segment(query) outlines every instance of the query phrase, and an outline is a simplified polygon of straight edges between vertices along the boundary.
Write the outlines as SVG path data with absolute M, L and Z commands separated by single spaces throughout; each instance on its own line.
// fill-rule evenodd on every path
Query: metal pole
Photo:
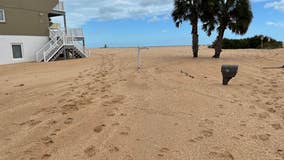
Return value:
M 67 25 L 66 18 L 66 14 L 64 14 L 64 25 L 65 31 L 65 35 L 67 35 Z
M 83 41 L 83 47 L 85 53 L 85 39 L 81 40 Z
M 64 58 L 66 61 L 67 57 L 66 48 L 64 46 Z

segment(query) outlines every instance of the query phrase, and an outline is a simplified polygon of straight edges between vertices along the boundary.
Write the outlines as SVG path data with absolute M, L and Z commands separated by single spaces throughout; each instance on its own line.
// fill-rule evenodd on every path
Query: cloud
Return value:
M 91 20 L 104 21 L 108 20 L 131 19 L 143 19 L 148 18 L 150 22 L 158 21 L 159 17 L 165 16 L 169 14 L 173 8 L 173 0 L 64 0 L 65 7 L 68 18 L 68 23 L 72 26 L 80 26 L 86 23 Z
M 275 1 L 266 3 L 265 6 L 267 8 L 272 8 L 276 10 L 284 12 L 284 0 L 278 0 L 280 1 Z
M 164 33 L 168 33 L 169 31 L 166 29 L 164 29 L 160 32 Z
M 262 2 L 271 1 L 269 0 L 251 0 L 251 1 L 256 3 L 257 2 Z
M 266 25 L 276 27 L 284 27 L 284 22 L 267 22 Z
M 64 3 L 67 15 L 68 21 L 69 26 L 73 27 L 76 26 L 81 26 L 92 20 L 103 21 L 125 19 L 148 19 L 148 22 L 156 22 L 163 19 L 169 19 L 171 12 L 173 9 L 173 4 L 174 0 L 64 0 Z M 269 0 L 250 0 L 254 3 L 267 1 Z

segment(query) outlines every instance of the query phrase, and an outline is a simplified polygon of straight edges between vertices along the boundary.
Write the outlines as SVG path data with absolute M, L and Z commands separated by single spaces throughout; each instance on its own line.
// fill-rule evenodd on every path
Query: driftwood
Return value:
M 180 73 L 183 74 L 188 77 L 194 79 L 195 77 L 186 72 L 182 70 L 181 69 Z
M 283 66 L 277 67 L 265 67 L 262 69 L 284 69 L 284 64 Z

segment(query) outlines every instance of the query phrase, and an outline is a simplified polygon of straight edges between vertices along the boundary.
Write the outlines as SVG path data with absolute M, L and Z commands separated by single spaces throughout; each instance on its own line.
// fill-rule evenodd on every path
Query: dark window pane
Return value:
M 2 10 L 0 10 L 0 21 L 4 21 L 4 11 Z
M 13 54 L 13 58 L 15 59 L 20 58 L 22 58 L 22 50 L 21 45 L 12 45 Z

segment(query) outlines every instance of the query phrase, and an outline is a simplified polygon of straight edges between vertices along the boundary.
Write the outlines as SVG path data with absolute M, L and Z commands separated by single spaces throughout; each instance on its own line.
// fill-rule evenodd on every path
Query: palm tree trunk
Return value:
M 222 50 L 222 45 L 225 29 L 226 31 L 226 27 L 222 26 L 221 25 L 218 33 L 218 35 L 215 46 L 215 56 L 214 54 L 213 58 L 220 58 L 220 57 Z
M 192 43 L 193 57 L 196 58 L 198 57 L 198 53 L 199 47 L 198 43 L 199 39 L 198 30 L 198 20 L 195 20 L 197 21 L 193 24 L 192 25 L 192 34 L 193 38 L 192 39 Z

